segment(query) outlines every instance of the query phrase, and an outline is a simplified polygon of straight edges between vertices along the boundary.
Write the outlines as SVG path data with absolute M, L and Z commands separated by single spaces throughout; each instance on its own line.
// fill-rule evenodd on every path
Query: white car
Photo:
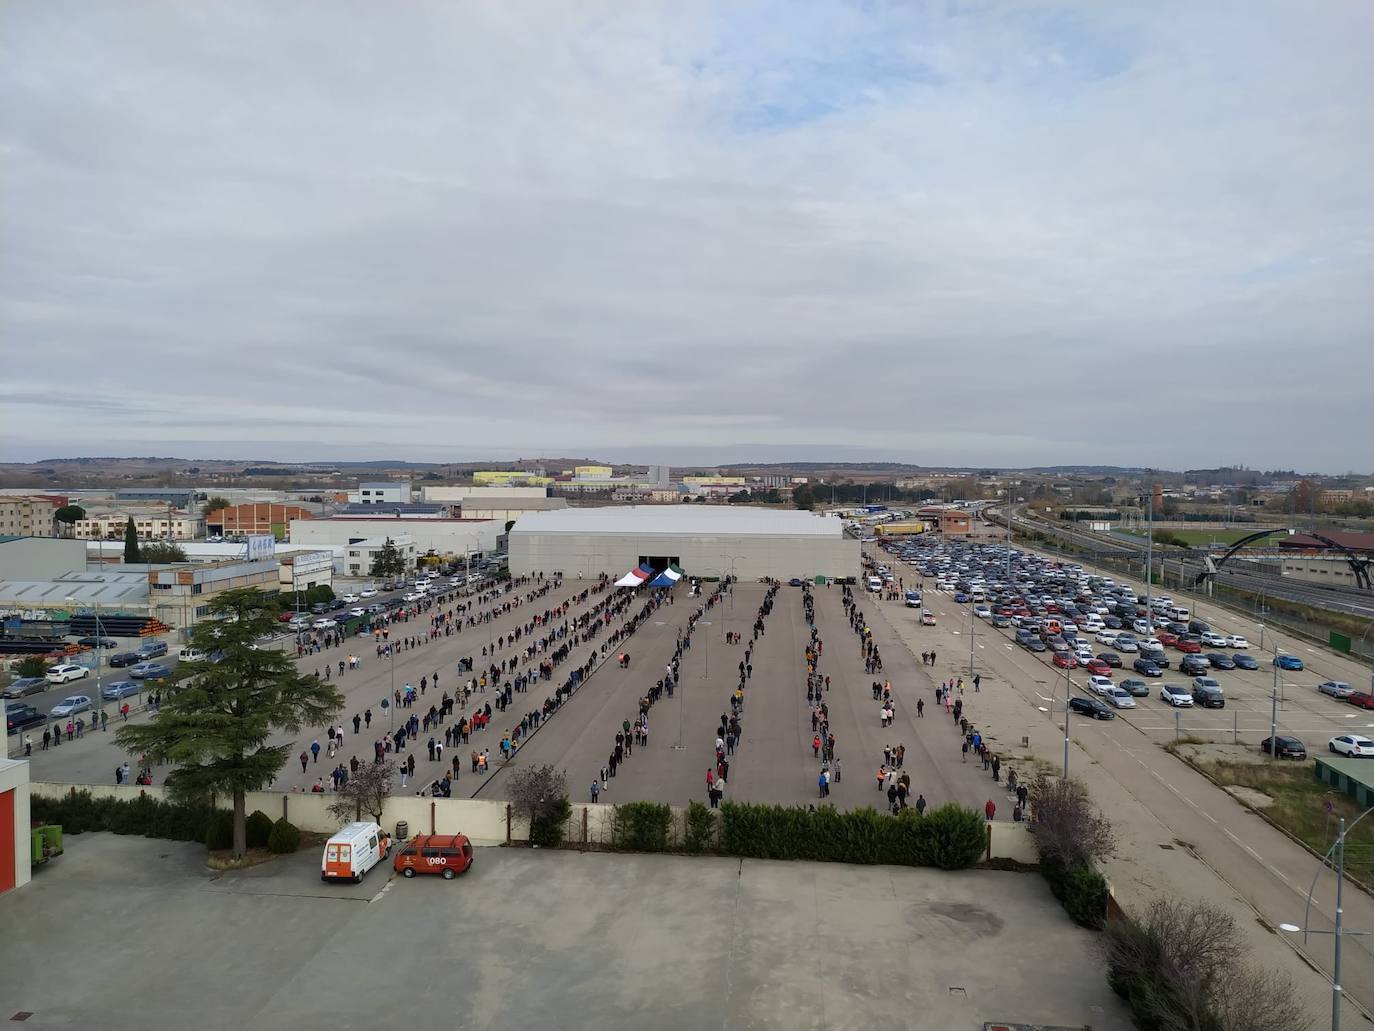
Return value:
M 406 602 L 415 602 L 420 600 L 425 596 L 421 593 L 415 592 L 410 592 L 403 595 L 402 600 Z
M 73 664 L 61 664 L 50 668 L 46 672 L 46 678 L 49 683 L 62 684 L 73 680 L 77 680 L 87 677 L 90 671 L 85 667 Z
M 354 604 L 361 600 L 360 596 L 356 594 L 350 593 L 343 595 L 342 600 L 347 604 Z
M 1205 646 L 1212 647 L 1227 647 L 1227 637 L 1213 631 L 1209 631 L 1200 635 L 1200 643 Z
M 92 708 L 90 696 L 80 695 L 66 697 L 51 710 L 51 717 L 56 718 L 66 717 Z
M 1249 643 L 1245 637 L 1240 635 L 1228 635 L 1225 640 L 1226 646 L 1235 649 L 1249 649 Z
M 349 610 L 349 615 L 356 617 L 364 617 L 366 614 L 366 610 L 361 607 L 354 607 Z
M 337 627 L 337 621 L 331 618 L 324 618 L 316 621 L 313 625 L 313 629 L 331 629 Z
M 1113 686 L 1100 692 L 1107 702 L 1117 708 L 1135 708 L 1136 704 L 1129 692 L 1119 686 Z
M 1085 632 L 1096 634 L 1106 629 L 1105 625 L 1096 615 L 1085 618 L 1080 628 Z
M 1118 632 L 1110 629 L 1105 629 L 1095 634 L 1095 640 L 1099 643 L 1109 645 L 1115 645 L 1118 637 Z
M 1088 685 L 1091 691 L 1100 695 L 1107 695 L 1114 686 L 1115 686 L 1110 678 L 1098 675 L 1094 675 L 1089 677 Z
M 1330 752 L 1353 757 L 1369 757 L 1374 756 L 1374 740 L 1357 735 L 1347 734 L 1334 737 L 1330 740 L 1328 747 Z
M 1116 650 L 1123 652 L 1133 653 L 1139 651 L 1139 646 L 1137 641 L 1134 637 L 1122 635 L 1117 637 L 1114 643 Z
M 379 593 L 375 587 L 370 586 L 362 589 L 359 593 L 361 598 L 367 598 L 374 597 Z
M 1150 633 L 1151 629 L 1150 624 L 1144 619 L 1135 619 L 1132 623 L 1132 628 L 1135 633 L 1145 635 Z
M 1183 685 L 1165 684 L 1160 687 L 1160 699 L 1175 707 L 1192 707 L 1194 702 L 1191 694 Z
M 975 616 L 981 619 L 990 619 L 992 616 L 992 611 L 990 607 L 986 605 L 978 605 L 973 608 L 973 612 Z

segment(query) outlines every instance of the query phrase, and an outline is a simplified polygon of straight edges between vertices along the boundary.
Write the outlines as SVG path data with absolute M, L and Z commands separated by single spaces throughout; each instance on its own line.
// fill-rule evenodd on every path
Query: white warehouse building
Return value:
M 583 507 L 529 513 L 521 517 L 509 533 L 509 562 L 512 576 L 558 572 L 570 577 L 619 576 L 645 563 L 660 571 L 671 563 L 690 576 L 714 577 L 732 573 L 743 580 L 857 576 L 860 565 L 860 542 L 844 535 L 842 519 L 804 511 L 682 505 Z

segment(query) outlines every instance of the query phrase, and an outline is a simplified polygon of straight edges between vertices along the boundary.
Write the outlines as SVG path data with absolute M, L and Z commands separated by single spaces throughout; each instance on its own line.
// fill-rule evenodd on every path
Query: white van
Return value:
M 1165 614 L 1171 619 L 1176 622 L 1184 622 L 1190 620 L 1190 610 L 1184 607 L 1175 606 L 1165 610 Z
M 377 823 L 360 821 L 345 825 L 327 841 L 322 857 L 321 874 L 322 880 L 350 880 L 357 883 L 373 867 L 384 861 L 390 852 L 391 843 L 389 837 Z
M 177 656 L 178 660 L 188 662 L 202 661 L 207 658 L 206 653 L 195 647 L 187 646 L 180 649 Z
M 883 586 L 882 581 L 878 576 L 869 576 L 867 580 L 867 586 L 868 590 L 875 593 L 881 591 Z

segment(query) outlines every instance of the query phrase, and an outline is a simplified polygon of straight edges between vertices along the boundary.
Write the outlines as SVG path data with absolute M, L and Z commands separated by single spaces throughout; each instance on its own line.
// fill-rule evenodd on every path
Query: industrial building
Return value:
M 245 503 L 215 510 L 206 514 L 206 530 L 208 534 L 230 536 L 271 535 L 280 540 L 285 538 L 287 529 L 293 520 L 313 518 L 314 514 L 310 509 L 297 505 L 281 503 Z
M 58 535 L 58 526 L 55 519 L 56 512 L 68 504 L 66 496 L 46 495 L 0 495 L 0 534 L 8 535 L 53 537 Z
M 470 520 L 446 518 L 387 518 L 379 514 L 371 517 L 341 517 L 292 521 L 291 540 L 294 545 L 327 546 L 350 546 L 361 542 L 408 536 L 414 543 L 417 555 L 433 554 L 460 558 L 466 555 L 475 556 L 497 552 L 504 534 L 504 523 L 492 520 Z M 346 555 L 345 572 L 350 561 Z
M 81 541 L 48 537 L 7 537 L 0 537 L 0 580 L 34 580 L 49 579 L 66 573 L 85 569 L 86 564 L 86 544 Z
M 519 520 L 509 534 L 509 569 L 514 577 L 541 571 L 560 572 L 569 577 L 594 577 L 604 573 L 617 576 L 644 564 L 660 570 L 674 564 L 690 576 L 716 577 L 733 573 L 743 580 L 856 576 L 860 565 L 860 542 L 845 535 L 842 519 L 804 511 L 679 505 L 576 508 L 527 514 Z

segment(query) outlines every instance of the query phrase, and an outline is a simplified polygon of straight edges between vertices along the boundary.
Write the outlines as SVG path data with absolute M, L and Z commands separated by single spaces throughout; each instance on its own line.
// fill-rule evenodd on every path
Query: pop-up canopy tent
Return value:
M 675 565 L 671 565 L 648 583 L 650 587 L 671 587 L 679 581 L 683 575 L 683 571 Z
M 636 587 L 644 584 L 654 576 L 654 570 L 646 565 L 642 565 L 615 582 L 617 587 Z

